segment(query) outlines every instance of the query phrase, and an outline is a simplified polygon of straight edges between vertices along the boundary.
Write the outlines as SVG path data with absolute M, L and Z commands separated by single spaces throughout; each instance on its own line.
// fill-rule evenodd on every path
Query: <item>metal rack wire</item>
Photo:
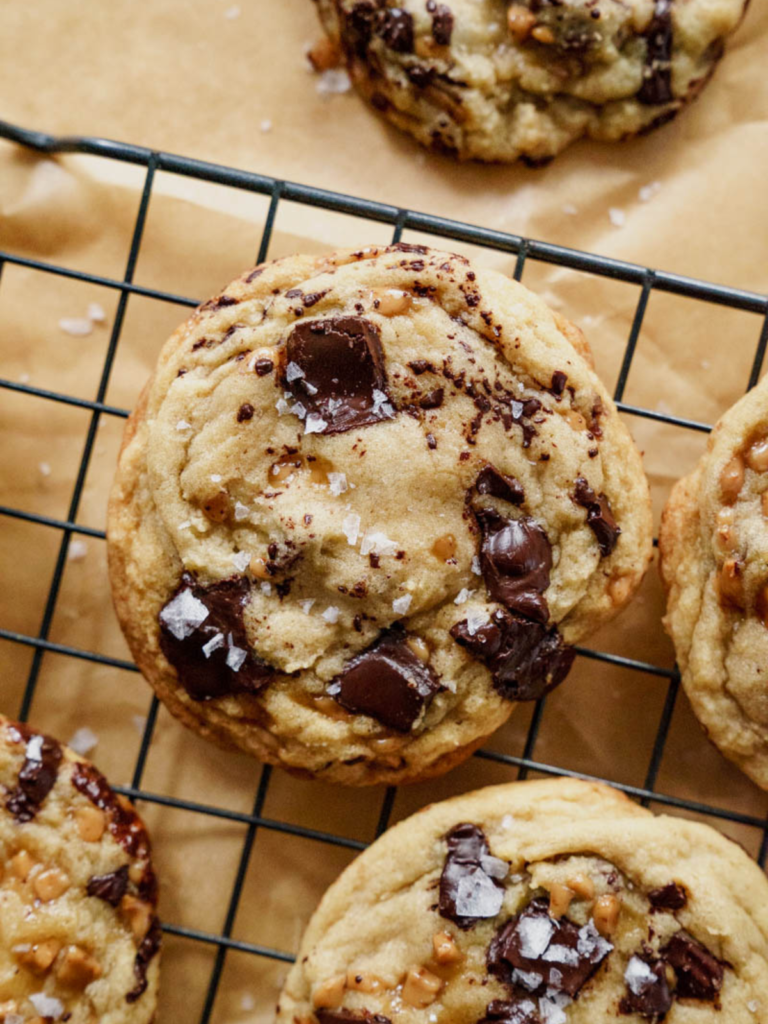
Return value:
M 515 279 L 521 280 L 528 261 L 538 261 L 637 285 L 639 294 L 614 393 L 618 408 L 627 414 L 652 419 L 687 430 L 708 432 L 711 425 L 625 403 L 623 399 L 651 292 L 667 292 L 764 316 L 746 387 L 757 383 L 768 344 L 768 296 L 762 295 L 419 212 L 132 145 L 93 138 L 59 138 L 0 122 L 0 137 L 42 153 L 82 153 L 145 167 L 146 173 L 123 278 L 118 280 L 0 251 L 0 283 L 6 263 L 119 291 L 117 310 L 93 401 L 0 378 L 0 388 L 90 410 L 90 420 L 65 520 L 0 505 L 0 516 L 17 518 L 61 532 L 61 541 L 37 636 L 26 635 L 0 628 L 0 639 L 34 649 L 18 717 L 25 721 L 30 714 L 44 657 L 49 652 L 134 672 L 139 671 L 133 663 L 49 640 L 72 534 L 105 540 L 105 532 L 77 523 L 84 486 L 101 417 L 127 417 L 129 411 L 104 403 L 130 296 L 137 295 L 192 308 L 199 301 L 133 283 L 156 173 L 160 171 L 268 196 L 269 206 L 259 246 L 258 261 L 266 258 L 279 203 L 288 201 L 390 225 L 396 242 L 406 229 L 424 231 L 442 238 L 516 255 Z M 356 851 L 365 848 L 364 842 L 267 817 L 263 813 L 272 771 L 263 769 L 251 814 L 154 793 L 141 787 L 158 711 L 157 699 L 153 698 L 130 785 L 115 788 L 129 798 L 244 824 L 246 833 L 222 929 L 217 935 L 165 922 L 165 932 L 217 947 L 199 1024 L 207 1024 L 211 1017 L 227 953 L 229 949 L 291 963 L 291 953 L 231 937 L 257 830 L 266 829 Z M 603 779 L 646 805 L 652 801 L 669 807 L 762 829 L 759 864 L 768 858 L 768 822 L 755 816 L 658 792 L 655 787 L 679 689 L 679 674 L 673 669 L 591 649 L 577 648 L 579 655 L 668 680 L 668 687 L 643 785 L 634 786 Z M 523 779 L 531 772 L 591 779 L 598 778 L 536 760 L 534 755 L 545 707 L 543 699 L 536 704 L 521 757 L 484 749 L 474 756 L 508 765 Z M 387 829 L 396 793 L 391 786 L 384 795 L 375 835 Z

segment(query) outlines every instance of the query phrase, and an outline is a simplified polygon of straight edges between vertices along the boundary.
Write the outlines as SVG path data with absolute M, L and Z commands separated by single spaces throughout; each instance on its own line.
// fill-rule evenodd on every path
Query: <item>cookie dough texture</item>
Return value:
M 684 685 L 696 715 L 715 744 L 763 788 L 768 788 L 768 533 L 768 383 L 764 380 L 731 408 L 717 424 L 698 467 L 674 487 L 665 509 L 660 533 L 661 569 L 668 596 L 666 627 L 674 642 Z
M 509 716 L 515 698 L 534 698 L 562 678 L 570 662 L 568 648 L 614 615 L 637 588 L 652 552 L 649 496 L 640 458 L 608 395 L 587 362 L 588 350 L 580 332 L 519 284 L 453 255 L 402 244 L 323 256 L 288 257 L 250 271 L 194 313 L 163 347 L 158 366 L 127 426 L 109 510 L 109 564 L 116 610 L 142 672 L 172 712 L 201 734 L 297 772 L 352 784 L 409 781 L 443 771 L 464 758 Z M 500 629 L 506 638 L 507 668 L 477 654 L 478 642 L 497 643 Z M 327 397 L 335 387 L 345 400 Z
M 71 1024 L 147 1024 L 154 1020 L 159 972 L 160 927 L 155 914 L 157 891 L 146 830 L 130 804 L 114 794 L 96 768 L 57 741 L 0 716 L 0 1020 L 10 1024 L 67 1021 Z
M 579 137 L 616 141 L 647 131 L 669 120 L 704 87 L 722 53 L 725 38 L 738 26 L 746 5 L 744 0 L 524 0 L 511 4 L 505 0 L 397 0 L 317 0 L 320 17 L 329 36 L 341 49 L 354 84 L 376 109 L 427 146 L 465 158 L 496 161 L 546 162 Z
M 329 889 L 309 925 L 278 1004 L 277 1024 L 321 1024 L 382 1018 L 392 1024 L 419 1024 L 431 1020 L 470 1024 L 495 1020 L 526 1024 L 602 1024 L 607 1021 L 748 1024 L 768 1020 L 768 885 L 762 872 L 739 846 L 707 826 L 668 816 L 657 817 L 606 786 L 571 780 L 547 780 L 492 787 L 431 806 L 392 828 L 359 857 Z M 454 919 L 446 896 L 463 871 L 495 877 L 498 895 L 474 922 Z M 467 835 L 468 828 L 481 831 L 492 859 L 473 867 L 467 846 L 456 860 L 456 835 Z M 512 979 L 498 950 L 515 934 L 528 961 L 525 971 Z M 698 966 L 696 988 L 679 955 L 682 947 Z M 515 939 L 503 952 L 514 960 L 521 947 Z M 547 992 L 538 982 L 549 974 Z

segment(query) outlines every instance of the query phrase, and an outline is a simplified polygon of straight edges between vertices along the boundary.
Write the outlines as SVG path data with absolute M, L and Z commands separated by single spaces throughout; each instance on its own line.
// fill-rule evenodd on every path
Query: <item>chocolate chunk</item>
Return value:
M 354 1011 L 344 1009 L 321 1009 L 314 1010 L 320 1024 L 391 1024 L 391 1020 L 382 1014 L 373 1014 L 366 1009 Z
M 428 371 L 434 372 L 434 366 L 426 360 L 415 360 L 408 363 L 409 368 L 418 376 Z
M 162 931 L 158 918 L 154 917 L 147 933 L 140 944 L 134 962 L 134 974 L 137 980 L 135 987 L 126 996 L 126 1001 L 131 1004 L 137 1001 L 146 990 L 147 986 L 147 972 L 150 962 L 159 951 L 162 943 Z
M 473 655 L 486 663 L 491 671 L 495 689 L 506 699 L 517 701 L 537 700 L 560 684 L 569 672 L 575 657 L 575 650 L 564 643 L 556 627 L 547 628 L 531 620 L 497 609 L 487 624 L 475 627 L 471 633 L 468 620 L 463 620 L 452 627 L 450 633 L 456 642 L 468 649 Z
M 250 648 L 243 621 L 243 611 L 250 598 L 250 584 L 246 577 L 234 577 L 206 586 L 199 584 L 193 574 L 185 572 L 173 596 L 160 613 L 160 645 L 164 655 L 176 670 L 181 684 L 193 700 L 204 701 L 238 693 L 259 693 L 270 680 L 273 670 L 257 657 Z
M 487 959 L 488 970 L 514 991 L 519 987 L 540 995 L 547 990 L 565 994 L 574 999 L 613 949 L 613 945 L 599 935 L 591 922 L 581 928 L 567 917 L 554 919 L 549 916 L 547 899 L 537 897 L 524 910 L 498 929 L 488 948 Z
M 124 865 L 114 871 L 100 876 L 92 876 L 89 880 L 86 887 L 87 894 L 92 897 L 96 897 L 116 907 L 126 892 L 128 884 L 128 865 Z
M 32 821 L 56 782 L 59 765 L 63 756 L 60 744 L 54 739 L 32 731 L 24 725 L 14 724 L 9 729 L 10 738 L 15 743 L 25 743 L 25 757 L 18 775 L 17 784 L 8 794 L 5 806 L 19 824 Z
M 132 805 L 120 801 L 110 787 L 103 775 L 92 765 L 80 762 L 75 765 L 72 776 L 72 782 L 75 788 L 107 815 L 107 828 L 117 843 L 132 857 L 139 859 L 148 859 L 150 855 L 150 845 L 147 833 Z
M 660 960 L 652 961 L 634 955 L 630 960 L 625 975 L 626 992 L 619 1004 L 619 1011 L 623 1014 L 636 1014 L 650 1020 L 662 1020 L 671 1007 L 672 999 L 667 982 L 664 962 Z
M 427 444 L 428 448 L 432 450 L 437 449 L 437 442 L 434 436 L 430 432 L 426 436 Z
M 274 364 L 272 360 L 264 358 L 256 360 L 254 367 L 255 371 L 258 376 L 265 376 L 271 373 L 274 368 Z
M 445 4 L 436 2 L 436 0 L 427 0 L 426 6 L 428 11 L 432 16 L 432 34 L 435 41 L 438 45 L 444 46 L 448 46 L 451 40 L 454 24 L 454 17 L 450 8 Z
M 394 410 L 389 402 L 383 352 L 378 327 L 362 317 L 346 316 L 300 322 L 293 330 L 286 344 L 286 365 L 295 364 L 304 376 L 291 380 L 284 374 L 283 384 L 310 414 L 315 414 L 326 424 L 318 433 L 335 434 L 379 422 L 392 417 Z
M 478 493 L 482 495 L 488 494 L 516 505 L 520 505 L 524 500 L 524 492 L 521 484 L 515 477 L 504 474 L 492 465 L 488 464 L 480 471 L 475 482 L 475 487 Z
M 648 897 L 652 907 L 661 910 L 677 910 L 681 909 L 686 905 L 688 898 L 688 894 L 684 886 L 675 882 L 670 882 L 664 886 L 653 890 L 648 893 Z
M 568 378 L 566 373 L 558 370 L 553 373 L 551 378 L 550 391 L 556 395 L 561 395 L 563 392 Z
M 414 46 L 414 26 L 412 14 L 400 8 L 389 8 L 384 14 L 379 29 L 379 34 L 387 46 L 396 52 L 403 53 L 412 53 Z
M 423 409 L 427 410 L 441 407 L 444 399 L 444 388 L 436 388 L 423 396 L 419 401 L 419 406 Z
M 677 980 L 675 994 L 677 998 L 689 998 L 704 1001 L 715 1002 L 721 989 L 724 972 L 723 965 L 702 945 L 682 930 L 675 933 L 661 952 L 661 956 L 674 970 Z
M 454 827 L 446 836 L 448 850 L 440 880 L 438 909 L 441 916 L 452 921 L 465 931 L 481 920 L 495 917 L 501 909 L 504 895 L 503 879 L 508 872 L 508 864 L 491 856 L 486 837 L 479 827 L 470 823 L 463 823 Z
M 544 594 L 549 585 L 552 562 L 552 549 L 545 532 L 534 520 L 526 516 L 514 519 L 505 517 L 494 509 L 486 508 L 475 512 L 483 535 L 480 551 L 481 568 L 490 597 L 516 612 L 543 624 L 547 622 L 549 614 L 548 607 Z
M 541 1018 L 537 1012 L 536 1005 L 530 998 L 523 998 L 513 1003 L 500 1000 L 495 1000 L 487 1005 L 484 1017 L 478 1020 L 477 1024 L 542 1024 Z
M 656 0 L 652 19 L 645 34 L 647 46 L 645 63 L 643 69 L 643 82 L 636 96 L 639 102 L 646 105 L 658 105 L 670 102 L 674 99 L 671 78 L 671 63 L 673 42 L 672 7 L 672 0 Z
M 254 407 L 249 403 L 245 403 L 239 407 L 237 415 L 237 422 L 240 423 L 251 420 L 254 414 Z
M 409 732 L 422 711 L 442 688 L 433 670 L 416 656 L 407 643 L 407 633 L 396 626 L 381 635 L 372 645 L 350 661 L 342 673 L 333 680 L 326 692 L 348 711 L 373 717 L 387 728 L 401 732 Z
M 602 556 L 606 557 L 612 553 L 622 531 L 614 518 L 607 498 L 604 494 L 596 495 L 584 477 L 578 477 L 575 483 L 575 490 L 572 496 L 573 501 L 587 510 L 587 525 L 592 529 Z

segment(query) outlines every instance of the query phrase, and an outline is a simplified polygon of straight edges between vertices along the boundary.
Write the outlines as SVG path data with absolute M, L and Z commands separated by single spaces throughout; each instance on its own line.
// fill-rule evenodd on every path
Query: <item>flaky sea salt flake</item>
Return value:
M 218 632 L 205 644 L 203 645 L 202 649 L 204 656 L 208 659 L 214 651 L 224 646 L 225 643 L 223 634 Z
M 638 194 L 640 201 L 645 202 L 649 202 L 661 189 L 661 182 L 655 181 L 647 185 L 640 187 Z
M 62 1016 L 65 1010 L 64 1006 L 59 999 L 47 996 L 44 992 L 28 995 L 29 1001 L 39 1015 L 45 1018 L 51 1018 L 55 1020 Z
M 67 745 L 77 753 L 85 756 L 97 746 L 98 742 L 98 737 L 92 730 L 87 727 L 80 727 L 72 736 L 69 740 Z
M 176 427 L 176 431 L 182 432 L 191 429 L 192 425 L 184 419 L 182 419 L 177 422 Z
M 462 589 L 454 600 L 455 605 L 460 605 L 467 602 L 468 598 L 475 592 L 469 590 L 466 588 L 462 588 Z
M 88 550 L 88 546 L 86 542 L 80 539 L 73 539 L 70 543 L 67 554 L 68 561 L 82 561 L 86 556 Z
M 484 919 L 494 917 L 498 914 L 503 903 L 504 893 L 482 870 L 476 869 L 470 873 L 461 876 L 457 887 L 456 898 L 456 913 L 461 916 Z
M 61 318 L 59 321 L 59 328 L 66 333 L 72 336 L 79 337 L 84 337 L 92 334 L 93 326 L 91 320 L 85 317 L 75 317 L 71 318 Z
M 399 615 L 405 615 L 408 611 L 412 602 L 412 595 L 406 594 L 392 601 L 392 608 L 395 613 Z
M 234 513 L 234 517 L 236 521 L 242 521 L 250 517 L 250 509 L 238 500 L 235 504 Z
M 328 426 L 328 422 L 319 415 L 315 413 L 310 413 L 306 419 L 304 428 L 305 434 L 320 433 Z
M 196 598 L 190 589 L 186 588 L 162 609 L 159 616 L 162 621 L 177 640 L 183 640 L 190 636 L 205 620 L 209 616 L 209 611 L 203 602 Z
M 305 374 L 299 365 L 292 361 L 287 364 L 285 378 L 289 383 L 305 377 Z
M 394 417 L 394 409 L 385 393 L 375 388 L 372 393 L 374 403 L 372 409 L 373 414 L 375 415 L 381 412 L 387 417 Z
M 268 119 L 263 119 L 260 123 L 260 131 L 265 134 L 271 132 L 273 127 L 272 121 Z
M 624 979 L 630 991 L 635 995 L 640 995 L 643 990 L 650 984 L 655 984 L 658 980 L 654 972 L 647 963 L 637 956 L 632 956 L 628 963 L 627 967 L 624 974 Z
M 374 530 L 367 530 L 362 538 L 360 553 L 365 556 L 371 553 L 378 555 L 382 555 L 393 554 L 397 549 L 397 543 L 388 538 L 383 532 Z
M 91 302 L 87 308 L 87 318 L 94 323 L 102 323 L 106 321 L 106 314 L 103 308 L 99 303 Z
M 346 474 L 342 472 L 329 472 L 328 477 L 331 495 L 338 496 L 347 491 L 348 486 Z
M 310 615 L 311 610 L 315 603 L 315 598 L 310 598 L 301 601 L 300 606 L 302 610 L 305 615 Z
M 249 552 L 236 552 L 232 557 L 232 562 L 237 571 L 243 573 L 248 569 L 251 559 Z
M 51 475 L 51 467 L 49 463 L 45 462 L 40 462 L 38 466 L 39 471 L 42 476 L 47 477 Z
M 471 570 L 473 574 L 478 575 L 482 575 L 482 571 L 479 556 L 475 555 L 472 560 L 471 565 Z
M 316 90 L 319 95 L 327 97 L 348 92 L 351 88 L 351 81 L 346 70 L 333 68 L 323 71 L 319 76 L 316 85 Z
M 330 624 L 334 624 L 339 620 L 340 610 L 337 606 L 328 606 L 322 614 L 322 618 Z
M 287 415 L 290 411 L 290 407 L 288 403 L 284 398 L 279 398 L 276 403 L 276 408 L 279 415 Z
M 518 931 L 520 938 L 520 954 L 527 959 L 535 960 L 540 958 L 549 945 L 555 930 L 554 924 L 549 918 L 541 917 L 524 917 L 519 920 Z
M 619 228 L 623 227 L 626 222 L 626 214 L 621 208 L 611 207 L 608 212 L 609 219 L 614 227 Z
M 351 513 L 342 520 L 342 529 L 350 546 L 355 546 L 358 540 L 361 522 L 361 517 L 357 514 Z
M 270 596 L 272 592 L 272 584 L 268 581 L 262 581 L 260 585 L 260 589 L 262 593 L 266 596 Z
M 231 633 L 230 636 L 230 645 L 227 654 L 226 662 L 227 666 L 235 672 L 239 672 L 247 656 L 247 651 L 231 644 Z

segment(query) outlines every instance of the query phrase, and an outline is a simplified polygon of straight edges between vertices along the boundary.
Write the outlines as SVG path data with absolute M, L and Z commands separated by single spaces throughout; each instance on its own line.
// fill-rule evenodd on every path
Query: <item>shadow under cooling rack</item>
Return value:
M 618 408 L 626 414 L 657 420 L 679 429 L 708 432 L 710 425 L 622 402 L 651 292 L 665 292 L 765 316 L 746 385 L 750 389 L 758 380 L 768 342 L 768 296 L 738 289 L 432 215 L 128 144 L 93 138 L 70 137 L 60 138 L 0 122 L 0 137 L 44 154 L 83 153 L 147 168 L 123 278 L 114 279 L 0 251 L 0 274 L 7 263 L 116 290 L 120 294 L 96 392 L 91 400 L 0 378 L 0 388 L 90 410 L 91 415 L 66 517 L 59 519 L 0 505 L 0 515 L 21 519 L 60 531 L 61 540 L 39 630 L 34 637 L 0 628 L 0 639 L 31 647 L 33 654 L 18 718 L 28 718 L 44 657 L 49 652 L 136 672 L 133 663 L 50 641 L 50 633 L 72 534 L 104 539 L 104 532 L 76 523 L 99 422 L 103 416 L 127 418 L 128 410 L 104 404 L 130 295 L 138 295 L 193 308 L 202 297 L 181 296 L 137 285 L 133 281 L 156 173 L 160 171 L 269 196 L 269 206 L 259 246 L 258 263 L 266 258 L 279 204 L 284 200 L 392 226 L 395 243 L 406 229 L 424 231 L 442 238 L 516 255 L 515 278 L 521 280 L 528 260 L 556 265 L 637 285 L 639 294 L 614 393 Z M 211 1017 L 228 949 L 286 962 L 294 960 L 289 952 L 233 939 L 232 932 L 257 831 L 264 829 L 353 850 L 365 848 L 361 841 L 266 817 L 263 812 L 271 776 L 269 767 L 263 769 L 251 813 L 239 813 L 221 807 L 165 796 L 142 788 L 142 779 L 158 711 L 157 698 L 152 702 L 130 786 L 114 788 L 130 798 L 242 824 L 247 830 L 221 932 L 214 934 L 166 923 L 165 932 L 217 947 L 200 1021 L 205 1024 Z M 544 699 L 536 704 L 521 757 L 481 749 L 474 756 L 512 766 L 523 779 L 531 772 L 599 780 L 610 783 L 647 806 L 651 801 L 678 810 L 762 829 L 763 836 L 758 860 L 763 865 L 768 854 L 768 823 L 762 818 L 657 792 L 655 787 L 680 683 L 678 671 L 608 653 L 578 647 L 578 655 L 667 679 L 668 687 L 643 785 L 638 787 L 576 772 L 535 760 L 534 751 L 545 708 Z M 387 828 L 395 799 L 394 787 L 386 790 L 375 832 L 377 836 Z

